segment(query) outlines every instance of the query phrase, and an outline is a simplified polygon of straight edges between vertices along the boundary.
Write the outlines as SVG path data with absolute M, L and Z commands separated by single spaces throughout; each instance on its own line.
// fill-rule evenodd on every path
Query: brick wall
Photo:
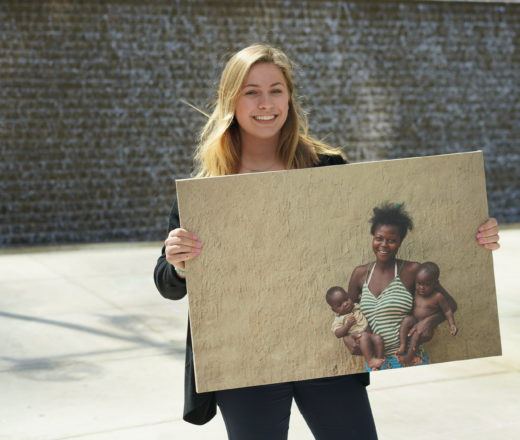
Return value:
M 490 212 L 504 222 L 520 222 L 520 5 L 499 3 L 411 2 L 268 1 L 248 2 L 233 0 L 223 1 L 107 1 L 16 1 L 0 3 L 0 245 L 164 239 L 174 188 L 174 178 L 189 176 L 192 150 L 204 118 L 181 102 L 181 98 L 205 109 L 213 96 L 215 85 L 227 55 L 251 43 L 264 40 L 280 46 L 299 64 L 298 83 L 310 116 L 312 133 L 344 148 L 352 161 L 405 157 L 482 149 L 485 153 Z

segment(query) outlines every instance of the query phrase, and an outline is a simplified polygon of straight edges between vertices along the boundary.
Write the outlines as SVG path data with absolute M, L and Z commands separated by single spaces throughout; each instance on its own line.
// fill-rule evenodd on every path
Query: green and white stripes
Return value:
M 369 323 L 372 332 L 381 336 L 384 342 L 385 355 L 394 354 L 399 346 L 399 331 L 401 323 L 404 317 L 412 312 L 413 301 L 413 297 L 403 284 L 398 275 L 397 275 L 382 292 L 378 297 L 374 296 L 368 287 L 369 279 L 363 284 L 360 305 L 362 311 Z

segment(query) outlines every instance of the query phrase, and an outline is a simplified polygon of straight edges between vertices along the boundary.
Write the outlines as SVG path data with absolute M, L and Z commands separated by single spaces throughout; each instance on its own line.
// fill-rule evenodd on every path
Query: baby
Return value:
M 406 317 L 402 322 L 400 328 L 400 345 L 396 354 L 400 362 L 404 365 L 410 365 L 418 363 L 418 358 L 415 352 L 419 345 L 432 339 L 433 335 L 433 330 L 430 335 L 419 337 L 417 331 L 412 335 L 408 343 L 408 349 L 406 348 L 408 337 L 408 333 L 415 324 L 441 311 L 447 319 L 451 335 L 455 336 L 458 330 L 455 323 L 453 312 L 448 302 L 442 293 L 438 291 L 439 278 L 440 272 L 439 268 L 435 263 L 427 262 L 420 265 L 415 280 L 415 295 L 412 315 Z
M 352 335 L 355 339 L 359 339 L 360 349 L 369 367 L 373 370 L 377 370 L 384 362 L 384 347 L 382 338 L 378 335 L 370 332 L 368 326 L 368 322 L 366 318 L 362 313 L 356 298 L 348 293 L 342 288 L 338 286 L 329 288 L 326 294 L 326 300 L 329 305 L 336 315 L 332 325 L 332 331 L 337 338 L 342 338 L 346 346 L 347 345 L 344 338 L 348 335 Z

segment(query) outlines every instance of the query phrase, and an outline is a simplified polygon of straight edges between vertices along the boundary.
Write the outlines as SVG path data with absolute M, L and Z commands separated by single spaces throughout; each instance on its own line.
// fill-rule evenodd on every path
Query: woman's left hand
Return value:
M 495 218 L 490 218 L 479 227 L 477 232 L 476 239 L 479 245 L 487 249 L 492 250 L 497 250 L 500 246 L 499 242 L 499 237 L 498 233 L 499 229 L 497 221 Z
M 440 315 L 435 314 L 418 322 L 412 327 L 408 333 L 408 337 L 411 337 L 414 333 L 418 333 L 419 336 L 418 341 L 425 340 L 429 340 L 432 338 L 434 329 L 437 324 L 439 320 L 435 319 Z M 412 347 L 412 351 L 417 351 L 417 347 Z

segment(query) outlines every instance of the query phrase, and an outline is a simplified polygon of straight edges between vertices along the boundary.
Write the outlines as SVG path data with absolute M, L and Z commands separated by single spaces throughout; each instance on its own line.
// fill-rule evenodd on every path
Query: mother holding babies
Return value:
M 413 228 L 412 220 L 401 204 L 386 203 L 374 209 L 371 220 L 372 248 L 376 260 L 356 267 L 351 274 L 348 291 L 358 297 L 361 311 L 367 319 L 372 332 L 381 336 L 384 343 L 384 359 L 379 360 L 377 369 L 399 368 L 405 366 L 401 357 L 396 354 L 400 345 L 399 331 L 404 318 L 411 314 L 415 291 L 415 280 L 420 264 L 416 262 L 398 259 L 397 253 L 409 230 Z M 443 313 L 439 312 L 415 324 L 409 332 L 409 337 L 417 331 L 420 341 L 430 340 L 437 325 L 445 319 Z M 364 339 L 348 335 L 344 340 L 351 353 L 357 355 L 361 354 L 360 346 Z M 438 283 L 437 288 L 444 296 L 453 312 L 457 309 L 456 303 L 446 290 Z M 429 364 L 429 358 L 423 347 L 419 346 L 417 353 L 421 364 Z

